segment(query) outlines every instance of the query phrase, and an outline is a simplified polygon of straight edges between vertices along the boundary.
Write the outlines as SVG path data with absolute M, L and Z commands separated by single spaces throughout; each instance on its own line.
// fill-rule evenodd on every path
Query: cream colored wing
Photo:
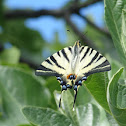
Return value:
M 97 51 L 93 49 L 88 47 L 89 46 L 81 46 L 80 51 L 79 58 L 80 56 L 79 60 L 80 58 L 79 65 L 79 71 L 76 70 L 79 75 L 88 76 L 91 74 L 101 72 L 107 71 L 111 70 L 111 68 L 110 64 L 107 59 L 98 52 Z
M 71 63 L 72 51 L 72 47 L 70 46 L 68 47 L 67 47 L 61 50 L 56 53 L 55 53 L 51 56 L 46 59 L 46 60 L 42 62 L 38 69 L 36 70 L 35 74 L 37 75 L 41 75 L 56 76 L 60 76 L 64 75 L 64 74 L 67 70 L 69 67 L 70 61 Z

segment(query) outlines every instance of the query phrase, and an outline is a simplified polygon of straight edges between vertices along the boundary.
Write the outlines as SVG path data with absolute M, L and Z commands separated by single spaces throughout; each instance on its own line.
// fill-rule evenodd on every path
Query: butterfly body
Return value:
M 36 75 L 41 75 L 56 76 L 58 81 L 60 82 L 61 87 L 61 91 L 66 90 L 68 89 L 66 88 L 73 88 L 75 92 L 74 104 L 76 99 L 78 89 L 82 84 L 82 82 L 86 80 L 89 75 L 95 73 L 107 71 L 111 70 L 111 67 L 107 59 L 98 52 L 95 50 L 86 46 L 81 46 L 80 42 L 79 40 L 75 42 L 74 46 L 70 46 L 63 49 L 54 54 L 46 59 L 40 66 L 36 71 Z M 61 103 L 61 98 L 60 101 Z M 60 104 L 59 105 L 60 107 Z

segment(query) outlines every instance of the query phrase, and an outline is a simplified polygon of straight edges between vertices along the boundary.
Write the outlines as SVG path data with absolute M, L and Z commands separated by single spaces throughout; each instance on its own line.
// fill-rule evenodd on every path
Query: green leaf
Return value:
M 119 82 L 118 87 L 117 100 L 117 104 L 118 108 L 122 109 L 126 109 L 126 82 L 123 82 L 123 85 L 122 83 L 120 84 Z
M 63 91 L 61 95 L 62 95 L 62 106 L 60 106 L 64 108 L 63 109 L 67 115 L 72 121 L 75 126 L 79 126 L 79 123 L 77 118 L 76 111 L 73 111 L 73 103 L 74 99 L 71 93 L 70 94 L 70 90 L 66 90 L 68 91 Z
M 22 109 L 23 113 L 29 121 L 29 122 L 35 124 L 33 125 L 46 126 L 62 126 L 60 125 L 65 126 L 69 126 L 71 123 L 70 119 L 64 115 L 57 112 L 51 109 L 47 108 L 31 107 L 25 107 Z
M 71 94 L 69 90 L 62 92 L 61 104 L 61 108 L 60 109 L 62 113 L 63 113 L 68 116 L 70 120 L 71 118 L 72 125 L 79 126 L 83 126 L 84 123 L 87 126 L 97 126 L 99 123 L 100 114 L 99 110 L 95 105 L 91 104 L 82 105 L 75 107 L 75 109 L 73 112 L 73 103 L 74 99 L 72 94 Z M 59 94 L 56 90 L 54 93 L 54 94 L 57 104 L 58 106 L 59 104 Z M 87 121 L 88 120 L 90 121 Z
M 86 87 L 87 87 L 91 94 L 95 99 L 106 111 L 110 113 L 110 110 L 107 102 L 106 93 L 108 83 L 108 79 L 107 72 L 103 72 L 101 73 L 97 73 L 90 76 L 87 80 L 87 81 L 84 82 Z
M 123 68 L 120 68 L 113 76 L 110 81 L 107 89 L 107 98 L 109 105 L 111 111 L 114 117 L 117 121 L 119 125 L 124 126 L 126 126 L 126 109 L 119 109 L 117 105 L 117 100 L 118 88 L 119 84 L 118 81 L 123 71 Z
M 48 103 L 50 99 L 50 94 L 47 88 L 45 88 L 44 83 L 46 82 L 42 81 L 39 81 L 39 78 L 37 81 L 36 77 L 29 73 L 28 73 L 21 69 L 5 66 L 0 66 L 0 80 L 4 85 L 4 86 L 11 95 L 22 105 L 28 105 L 43 106 L 47 106 Z
M 116 121 L 113 116 L 108 113 L 106 113 L 106 116 L 109 122 L 110 126 L 119 126 L 117 122 Z M 107 126 L 108 126 L 108 125 L 107 124 Z
M 61 96 L 60 96 L 59 92 L 55 91 L 54 94 L 55 99 L 58 107 L 59 107 L 59 103 L 60 97 L 61 97 L 61 107 L 60 108 L 61 112 L 65 112 L 63 113 L 68 116 L 71 120 L 73 125 L 78 126 L 79 126 L 79 123 L 77 118 L 76 111 L 73 111 L 73 103 L 74 99 L 72 93 L 71 95 L 70 90 L 65 90 L 67 91 L 63 91 L 61 95 Z
M 125 63 L 126 65 L 126 15 L 125 11 L 126 7 L 126 1 L 124 0 L 105 0 L 105 17 L 108 28 L 110 32 L 116 48 L 119 53 L 120 59 L 121 57 L 121 61 L 126 67 Z
M 109 74 L 109 78 L 111 78 L 122 66 L 122 64 L 116 60 L 110 58 L 111 66 L 111 71 L 107 74 Z M 121 78 L 124 78 L 122 75 Z
M 1 97 L 0 108 L 1 115 L 0 118 L 0 126 L 15 126 L 19 124 L 26 124 L 28 123 L 26 119 L 25 119 L 23 115 L 20 111 L 21 106 L 18 103 L 10 94 L 10 92 L 8 92 L 4 86 L 5 85 L 1 83 L 1 80 L 0 82 L 0 97 L 1 95 L 0 99 Z
M 61 89 L 60 84 L 57 80 L 56 77 L 48 77 L 50 78 L 46 79 L 46 85 L 45 83 L 46 87 L 48 87 L 49 90 L 51 94 L 51 102 L 50 100 L 51 104 L 50 102 L 50 107 L 54 109 L 57 109 L 56 103 L 54 97 L 54 92 L 55 90 L 59 90 L 60 92 Z
M 89 93 L 87 89 L 83 84 L 78 90 L 78 92 L 76 100 L 76 106 L 82 105 L 86 105 L 88 103 L 92 101 L 92 97 L 90 93 Z
M 98 126 L 99 125 L 100 113 L 99 109 L 97 108 L 98 107 L 92 104 L 88 104 L 84 106 L 78 106 L 76 112 L 77 110 L 77 115 L 79 122 L 79 126 L 84 126 L 82 125 L 89 126 Z
M 13 48 L 5 49 L 0 55 L 0 62 L 4 62 L 8 63 L 15 64 L 19 62 L 20 54 L 20 50 L 19 50 L 15 47 L 11 47 Z
M 22 124 L 20 125 L 17 126 L 33 126 L 35 125 L 25 124 Z

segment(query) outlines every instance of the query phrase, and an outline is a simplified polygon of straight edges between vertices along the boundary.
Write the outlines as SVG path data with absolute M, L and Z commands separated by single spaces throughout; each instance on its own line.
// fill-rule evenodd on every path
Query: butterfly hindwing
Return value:
M 80 70 L 82 71 L 80 71 L 83 75 L 88 76 L 91 74 L 101 72 L 107 71 L 111 70 L 111 67 L 107 59 L 98 52 L 97 51 L 93 49 L 88 47 L 89 46 L 82 46 L 80 50 L 80 68 L 81 66 Z
M 55 53 L 51 56 L 46 59 L 46 60 L 42 62 L 38 69 L 37 69 L 35 74 L 37 75 L 41 75 L 56 76 L 62 76 L 65 72 L 69 66 L 71 59 L 72 51 L 72 47 L 70 46 L 68 47 L 67 47 L 61 50 L 56 53 Z

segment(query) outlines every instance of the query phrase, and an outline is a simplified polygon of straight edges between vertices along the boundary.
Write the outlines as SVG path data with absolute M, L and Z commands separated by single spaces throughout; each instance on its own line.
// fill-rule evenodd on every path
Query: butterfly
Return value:
M 75 42 L 74 46 L 71 46 L 64 48 L 61 50 L 55 53 L 42 62 L 38 69 L 36 70 L 35 74 L 39 76 L 39 75 L 56 76 L 58 81 L 60 82 L 61 89 L 61 93 L 69 88 L 73 88 L 74 92 L 74 98 L 73 109 L 75 103 L 78 90 L 79 87 L 82 86 L 82 82 L 87 80 L 87 77 L 92 74 L 111 70 L 111 66 L 107 59 L 101 54 L 95 50 L 86 46 L 81 46 L 81 44 L 79 40 Z M 61 102 L 61 98 L 60 96 L 59 106 L 60 108 Z

